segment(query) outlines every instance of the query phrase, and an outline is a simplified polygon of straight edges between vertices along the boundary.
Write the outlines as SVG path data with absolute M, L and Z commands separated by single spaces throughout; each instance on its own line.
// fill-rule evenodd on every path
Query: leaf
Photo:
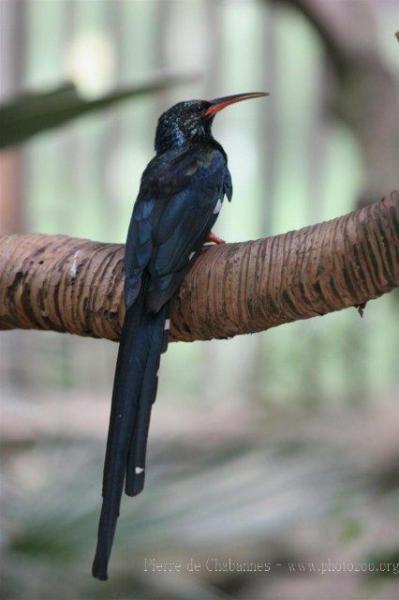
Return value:
M 88 113 L 108 108 L 121 101 L 131 98 L 135 99 L 143 95 L 156 92 L 177 85 L 189 82 L 194 77 L 174 75 L 176 76 L 164 76 L 142 84 L 123 88 L 94 99 L 88 99 L 81 96 L 73 83 L 67 82 L 56 89 L 48 92 L 28 93 L 23 94 L 10 102 L 0 106 L 0 149 L 22 143 L 36 134 L 62 125 L 73 119 Z

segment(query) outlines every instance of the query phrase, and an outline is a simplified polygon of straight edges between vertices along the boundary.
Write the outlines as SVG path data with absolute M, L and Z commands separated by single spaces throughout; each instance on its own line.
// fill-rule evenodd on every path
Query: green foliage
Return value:
M 156 79 L 143 84 L 126 87 L 93 99 L 87 99 L 81 96 L 73 83 L 68 82 L 49 92 L 30 92 L 23 94 L 6 104 L 0 105 L 0 148 L 19 144 L 29 139 L 36 134 L 63 125 L 69 121 L 88 113 L 109 108 L 122 100 L 133 99 L 171 87 L 189 80 L 186 76 L 170 76 Z

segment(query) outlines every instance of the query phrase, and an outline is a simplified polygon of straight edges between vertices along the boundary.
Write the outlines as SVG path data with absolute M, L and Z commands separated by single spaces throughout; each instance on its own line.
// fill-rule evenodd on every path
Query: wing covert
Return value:
M 171 157 L 170 171 L 163 162 L 159 168 L 155 159 L 150 163 L 151 173 L 145 177 L 145 185 L 141 187 L 133 212 L 126 245 L 125 272 L 125 300 L 127 307 L 133 303 L 140 289 L 142 272 L 146 269 L 150 276 L 150 280 L 147 297 L 147 308 L 152 311 L 156 311 L 169 299 L 180 284 L 190 264 L 190 259 L 202 246 L 218 215 L 214 208 L 223 200 L 225 194 L 231 197 L 231 181 L 224 156 L 218 149 L 211 146 L 205 150 L 201 147 L 195 154 L 191 152 Z M 151 179 L 156 181 L 156 186 L 151 185 Z

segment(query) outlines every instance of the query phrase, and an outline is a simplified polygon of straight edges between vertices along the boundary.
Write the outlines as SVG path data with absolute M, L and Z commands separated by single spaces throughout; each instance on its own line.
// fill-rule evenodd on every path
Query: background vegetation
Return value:
M 100 482 L 116 348 L 113 343 L 50 333 L 14 331 L 1 334 L 3 578 L 3 598 L 216 598 L 324 598 L 395 597 L 399 589 L 394 573 L 319 573 L 321 563 L 399 563 L 397 531 L 399 490 L 398 457 L 398 297 L 393 293 L 367 305 L 363 320 L 351 310 L 224 342 L 171 344 L 162 364 L 160 391 L 153 415 L 148 486 L 142 496 L 124 501 L 108 585 L 100 584 L 89 577 L 100 503 Z M 124 241 L 141 173 L 151 156 L 157 115 L 178 100 L 256 90 L 271 91 L 271 98 L 228 108 L 215 122 L 214 133 L 228 152 L 234 187 L 233 204 L 224 207 L 215 232 L 229 241 L 251 239 L 296 228 L 337 216 L 354 208 L 368 186 L 368 168 L 357 130 L 337 115 L 336 101 L 348 82 L 338 78 L 315 24 L 291 3 L 248 0 L 1 0 L 1 99 L 11 113 L 0 112 L 3 142 L 8 131 L 36 133 L 23 145 L 6 146 L 1 153 L 1 223 L 3 232 L 63 233 L 105 241 Z M 397 91 L 397 44 L 394 38 L 397 3 L 385 0 L 345 2 L 349 22 L 360 5 L 366 20 L 356 19 L 357 27 L 370 27 L 365 54 L 375 53 Z M 66 97 L 77 112 L 104 97 L 114 105 L 40 134 L 26 126 L 34 105 L 15 105 L 26 92 L 41 94 L 34 107 L 48 125 Z M 271 563 L 269 573 L 208 570 L 206 559 Z M 145 570 L 144 558 L 186 563 L 192 557 L 202 565 L 198 572 L 154 573 Z M 119 91 L 126 89 L 132 98 L 116 103 Z M 386 165 L 386 182 L 397 177 Z M 375 200 L 391 190 L 382 186 Z M 54 106 L 44 103 L 58 93 Z

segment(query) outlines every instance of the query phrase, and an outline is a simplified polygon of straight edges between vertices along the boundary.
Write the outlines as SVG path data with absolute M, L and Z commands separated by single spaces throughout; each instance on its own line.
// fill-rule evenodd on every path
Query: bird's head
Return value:
M 178 103 L 162 114 L 159 120 L 156 132 L 155 143 L 155 151 L 160 154 L 174 147 L 177 147 L 189 142 L 204 140 L 211 137 L 211 127 L 215 114 L 231 104 L 244 100 L 268 95 L 267 93 L 261 92 L 253 92 L 233 95 L 215 99 L 210 101 L 200 100 L 192 100 Z

